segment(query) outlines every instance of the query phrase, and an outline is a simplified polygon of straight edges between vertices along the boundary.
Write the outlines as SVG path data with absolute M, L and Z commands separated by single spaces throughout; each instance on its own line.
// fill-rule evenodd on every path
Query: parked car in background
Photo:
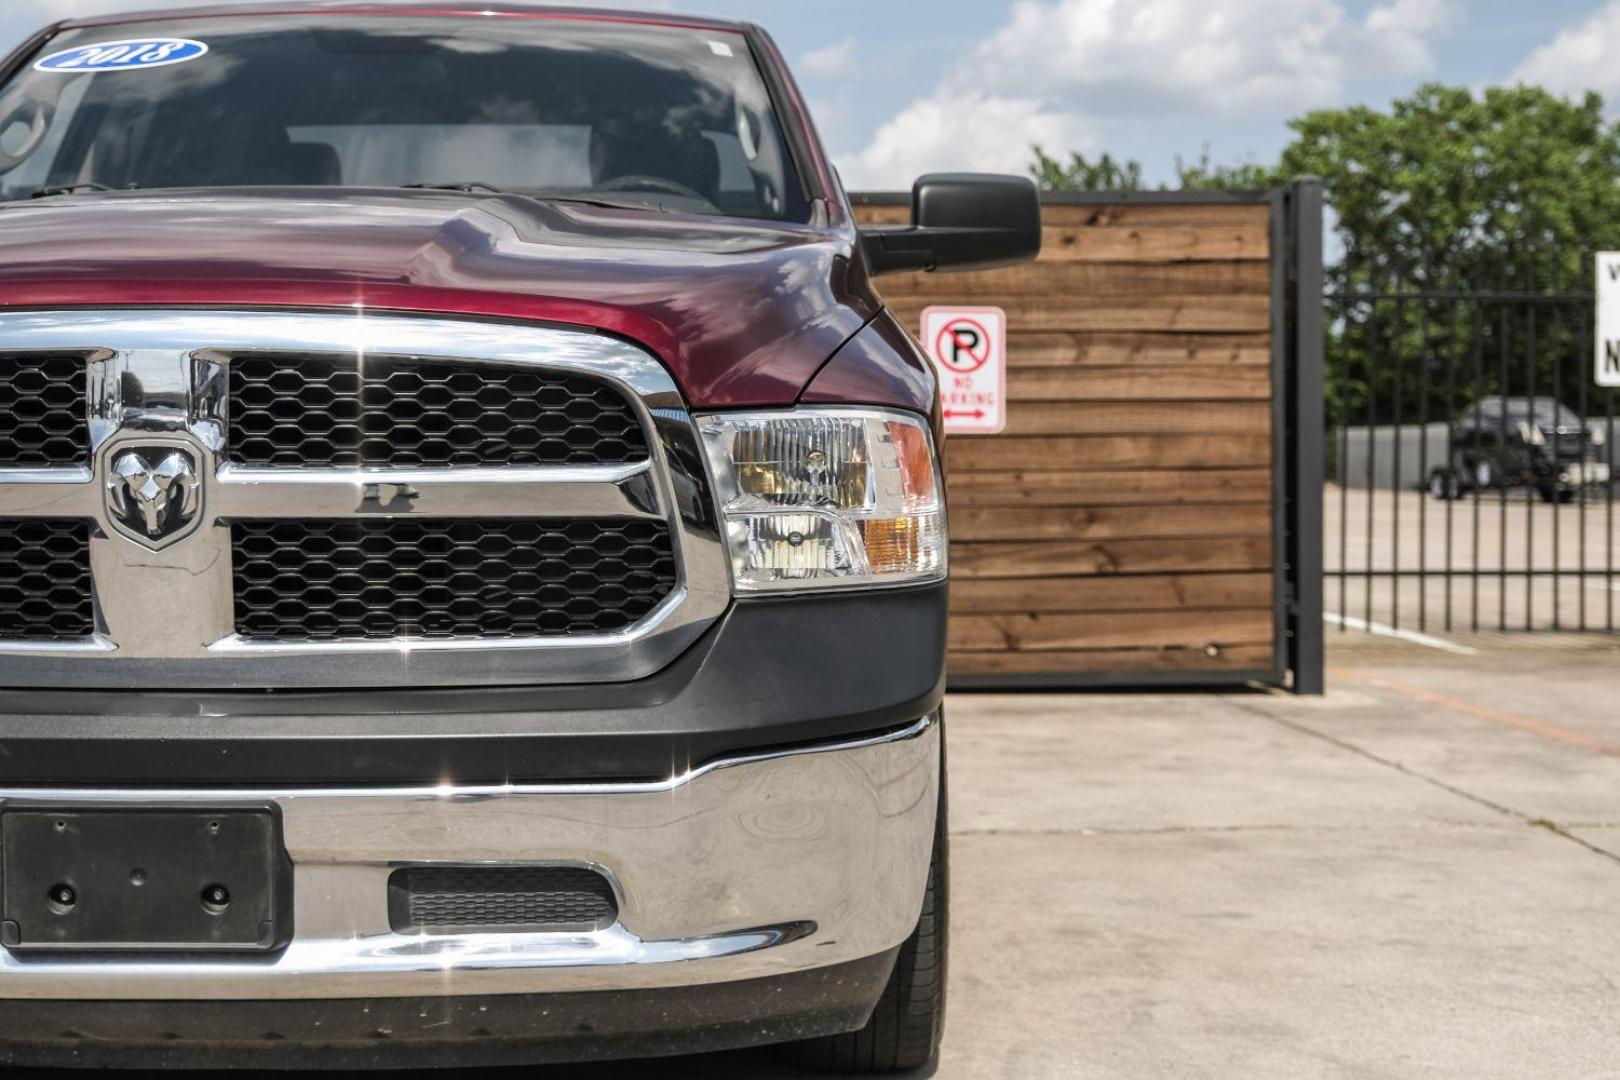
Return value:
M 1435 497 L 1448 500 L 1470 492 L 1533 487 L 1547 503 L 1570 501 L 1582 488 L 1609 483 L 1611 470 L 1606 460 L 1601 460 L 1605 434 L 1552 397 L 1488 397 L 1471 406 L 1452 424 L 1450 460 L 1431 471 L 1428 488 Z

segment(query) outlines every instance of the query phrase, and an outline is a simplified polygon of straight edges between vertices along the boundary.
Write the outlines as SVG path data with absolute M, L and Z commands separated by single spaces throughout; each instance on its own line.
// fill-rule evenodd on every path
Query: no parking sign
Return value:
M 930 307 L 923 312 L 922 341 L 935 366 L 940 380 L 943 417 L 947 434 L 997 434 L 1004 430 L 1006 423 L 1005 401 L 1006 315 L 1002 308 L 982 307 Z

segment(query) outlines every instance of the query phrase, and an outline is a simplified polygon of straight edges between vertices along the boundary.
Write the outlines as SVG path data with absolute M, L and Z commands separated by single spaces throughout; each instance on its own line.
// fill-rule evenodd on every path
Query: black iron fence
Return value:
M 1341 628 L 1429 631 L 1542 630 L 1614 632 L 1620 585 L 1616 555 L 1616 412 L 1614 391 L 1596 386 L 1591 290 L 1537 288 L 1533 282 L 1481 290 L 1410 285 L 1397 278 L 1384 286 L 1334 287 L 1326 294 L 1328 459 L 1325 537 L 1326 617 Z M 1590 257 L 1574 280 L 1592 281 Z

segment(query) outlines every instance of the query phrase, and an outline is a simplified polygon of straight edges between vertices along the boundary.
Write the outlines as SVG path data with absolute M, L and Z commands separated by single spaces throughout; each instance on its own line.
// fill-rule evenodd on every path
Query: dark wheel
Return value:
M 1563 504 L 1572 501 L 1576 493 L 1573 489 L 1563 488 L 1553 483 L 1538 484 L 1538 493 L 1543 501 L 1550 504 Z
M 1460 494 L 1460 486 L 1456 473 L 1452 469 L 1444 467 L 1438 467 L 1431 472 L 1428 486 L 1430 494 L 1437 499 L 1448 501 L 1457 499 Z
M 948 916 L 948 871 L 947 804 L 942 788 L 931 863 L 923 908 L 916 930 L 900 949 L 891 977 L 867 1025 L 856 1032 L 809 1040 L 787 1046 L 788 1054 L 795 1062 L 815 1069 L 848 1073 L 882 1073 L 915 1070 L 930 1064 L 937 1052 L 943 1029 L 946 995 Z

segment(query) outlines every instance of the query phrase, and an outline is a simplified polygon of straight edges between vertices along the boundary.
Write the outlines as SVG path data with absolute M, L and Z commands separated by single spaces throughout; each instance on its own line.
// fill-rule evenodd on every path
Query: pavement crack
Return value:
M 1620 856 L 1581 838 L 1554 822 L 1536 817 L 1439 779 L 1327 733 L 1234 698 L 1221 698 L 1224 704 L 1258 718 L 1263 719 L 1308 737 L 1321 741 L 1373 763 L 1471 802 L 1525 825 L 1544 829 L 1620 866 Z
M 1610 851 L 1573 833 L 1567 828 L 1553 821 L 1546 819 L 1536 819 L 1527 821 L 1531 826 L 1544 829 L 1566 840 L 1576 844 L 1596 854 L 1620 864 L 1620 855 Z

